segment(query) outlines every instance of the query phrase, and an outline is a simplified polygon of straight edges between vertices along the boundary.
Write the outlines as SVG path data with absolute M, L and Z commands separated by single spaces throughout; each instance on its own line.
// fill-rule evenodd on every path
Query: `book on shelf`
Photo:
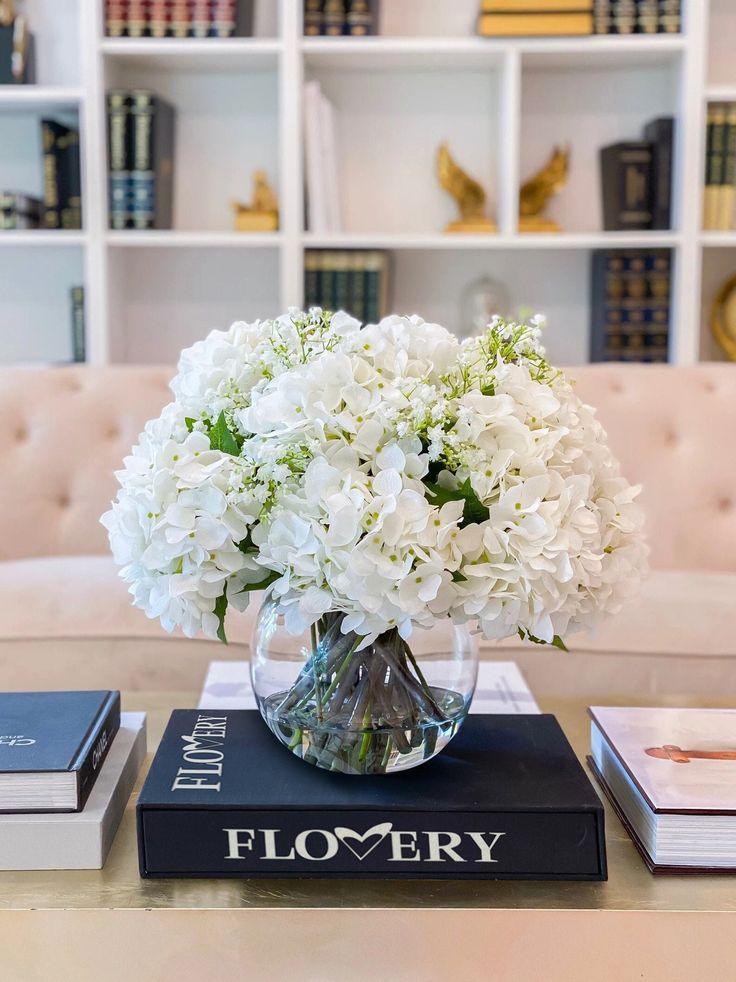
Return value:
M 131 180 L 132 158 L 132 148 L 130 110 L 131 103 L 130 94 L 127 90 L 114 89 L 107 92 L 107 130 L 109 202 L 109 224 L 112 229 L 124 229 L 132 226 L 132 185 Z
M 363 37 L 378 34 L 378 0 L 303 0 L 303 32 L 305 36 L 346 36 Z
M 381 877 L 501 879 L 505 878 L 602 880 L 606 878 L 603 806 L 554 717 L 545 714 L 511 715 L 471 714 L 444 753 L 415 770 L 361 781 L 312 768 L 284 749 L 270 732 L 258 712 L 246 710 L 176 710 L 171 717 L 138 799 L 137 811 L 140 873 L 145 877 Z
M 0 692 L 0 812 L 78 811 L 82 809 L 99 774 L 101 766 L 120 724 L 120 693 L 111 691 L 69 691 L 65 692 Z
M 736 873 L 736 744 L 734 740 L 736 709 L 696 709 L 628 707 L 591 707 L 591 767 L 650 870 L 665 873 Z
M 0 870 L 99 869 L 103 867 L 146 755 L 146 714 L 123 712 L 120 718 L 120 727 L 112 742 L 106 759 L 100 768 L 99 775 L 82 811 L 67 813 L 0 814 Z
M 27 194 L 16 192 L 0 192 L 0 230 L 15 230 L 36 229 L 41 227 L 43 212 L 43 202 L 38 198 Z
M 166 229 L 172 227 L 173 209 L 175 126 L 175 109 L 168 103 L 148 89 L 123 90 L 115 89 L 107 93 L 108 122 L 109 223 L 112 229 Z
M 671 228 L 671 211 L 674 129 L 674 118 L 669 116 L 656 118 L 645 125 L 643 132 L 644 139 L 649 142 L 652 148 L 652 217 L 651 228 L 657 230 L 667 230 Z
M 736 103 L 709 103 L 707 112 L 706 133 L 705 184 L 703 195 L 703 228 L 709 230 L 726 230 L 734 228 L 734 206 L 736 202 Z
M 669 337 L 672 251 L 665 249 L 643 249 L 639 250 L 594 250 L 592 259 L 591 314 L 590 361 L 667 362 L 669 354 Z
M 70 288 L 70 299 L 72 350 L 72 361 L 76 363 L 82 363 L 86 361 L 86 340 L 84 288 L 81 284 Z
M 36 82 L 35 47 L 35 39 L 29 28 L 27 16 L 15 16 L 12 3 L 0 4 L 0 85 L 32 84 Z
M 388 314 L 391 262 L 389 253 L 383 250 L 307 250 L 305 254 L 305 280 L 304 287 L 306 307 L 321 307 L 326 310 L 344 310 L 364 323 L 374 323 Z
M 594 33 L 623 35 L 638 34 L 679 33 L 681 29 L 681 0 L 594 0 L 593 17 Z
M 147 37 L 162 38 L 213 37 L 252 36 L 253 28 L 254 0 L 105 0 L 105 29 L 107 36 L 139 38 Z
M 335 115 L 334 106 L 324 93 L 318 81 L 308 81 L 304 87 L 304 117 L 307 208 L 307 229 L 318 234 L 341 232 L 340 190 L 337 157 Z
M 498 14 L 481 14 L 478 20 L 478 35 L 490 37 L 539 36 L 584 36 L 592 34 L 592 15 L 587 12 L 566 12 L 559 14 L 520 14 L 516 15 Z
M 43 159 L 43 195 L 44 199 L 43 226 L 48 229 L 82 229 L 80 154 L 78 130 L 52 119 L 41 119 L 41 135 Z
M 646 141 L 624 141 L 601 148 L 600 159 L 603 214 L 604 230 L 642 230 L 651 228 L 653 219 L 653 156 L 652 145 Z

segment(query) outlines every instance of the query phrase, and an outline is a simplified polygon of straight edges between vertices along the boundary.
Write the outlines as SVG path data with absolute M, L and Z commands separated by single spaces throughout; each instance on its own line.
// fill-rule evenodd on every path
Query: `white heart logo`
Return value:
M 344 827 L 336 827 L 334 831 L 339 840 L 361 861 L 372 852 L 392 829 L 392 823 L 388 822 L 375 825 L 364 832 L 360 834 L 351 829 Z M 359 847 L 363 845 L 363 849 L 356 849 L 353 843 L 357 843 Z

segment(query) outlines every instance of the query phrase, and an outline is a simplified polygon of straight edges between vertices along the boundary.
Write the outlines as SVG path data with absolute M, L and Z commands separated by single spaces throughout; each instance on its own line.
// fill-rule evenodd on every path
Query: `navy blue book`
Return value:
M 603 808 L 599 799 L 553 715 L 472 715 L 442 754 L 418 768 L 390 775 L 357 777 L 318 770 L 290 754 L 269 731 L 257 712 L 244 710 L 178 710 L 173 713 L 137 803 L 140 872 L 143 877 L 345 877 L 606 880 Z
M 106 691 L 16 692 L 0 693 L 0 812 L 73 812 L 82 810 L 101 768 L 120 723 L 120 693 Z

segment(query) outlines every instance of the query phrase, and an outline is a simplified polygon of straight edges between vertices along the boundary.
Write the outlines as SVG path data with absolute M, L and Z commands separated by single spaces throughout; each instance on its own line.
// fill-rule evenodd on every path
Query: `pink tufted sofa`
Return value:
M 125 586 L 117 578 L 98 519 L 115 492 L 114 474 L 147 418 L 156 415 L 168 398 L 169 367 L 70 367 L 0 370 L 0 430 L 4 452 L 0 493 L 0 687 L 82 685 L 180 689 L 196 686 L 210 657 L 243 657 L 242 649 L 167 637 L 159 626 L 129 605 Z M 657 672 L 670 678 L 698 659 L 697 672 L 716 691 L 722 691 L 726 671 L 736 685 L 736 531 L 736 366 L 713 364 L 687 368 L 600 365 L 570 369 L 583 399 L 596 405 L 627 476 L 643 484 L 654 570 L 637 601 L 591 637 L 574 638 L 572 648 L 600 656 L 628 654 L 627 669 L 646 689 Z M 248 640 L 250 618 L 248 613 L 229 629 L 235 641 Z M 620 660 L 611 662 L 612 686 L 620 673 Z M 554 690 L 554 660 L 550 658 L 548 682 Z

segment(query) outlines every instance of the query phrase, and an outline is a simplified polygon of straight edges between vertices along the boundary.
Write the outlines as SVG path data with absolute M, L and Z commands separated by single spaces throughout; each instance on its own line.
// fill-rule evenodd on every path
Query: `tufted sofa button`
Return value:
M 718 507 L 721 512 L 727 512 L 732 510 L 734 506 L 734 501 L 730 498 L 725 496 L 720 498 L 718 503 Z
M 68 494 L 63 492 L 58 495 L 58 504 L 60 508 L 65 509 L 70 506 L 70 498 Z
M 28 437 L 28 431 L 23 425 L 17 428 L 15 435 L 15 443 L 23 443 L 27 441 Z

